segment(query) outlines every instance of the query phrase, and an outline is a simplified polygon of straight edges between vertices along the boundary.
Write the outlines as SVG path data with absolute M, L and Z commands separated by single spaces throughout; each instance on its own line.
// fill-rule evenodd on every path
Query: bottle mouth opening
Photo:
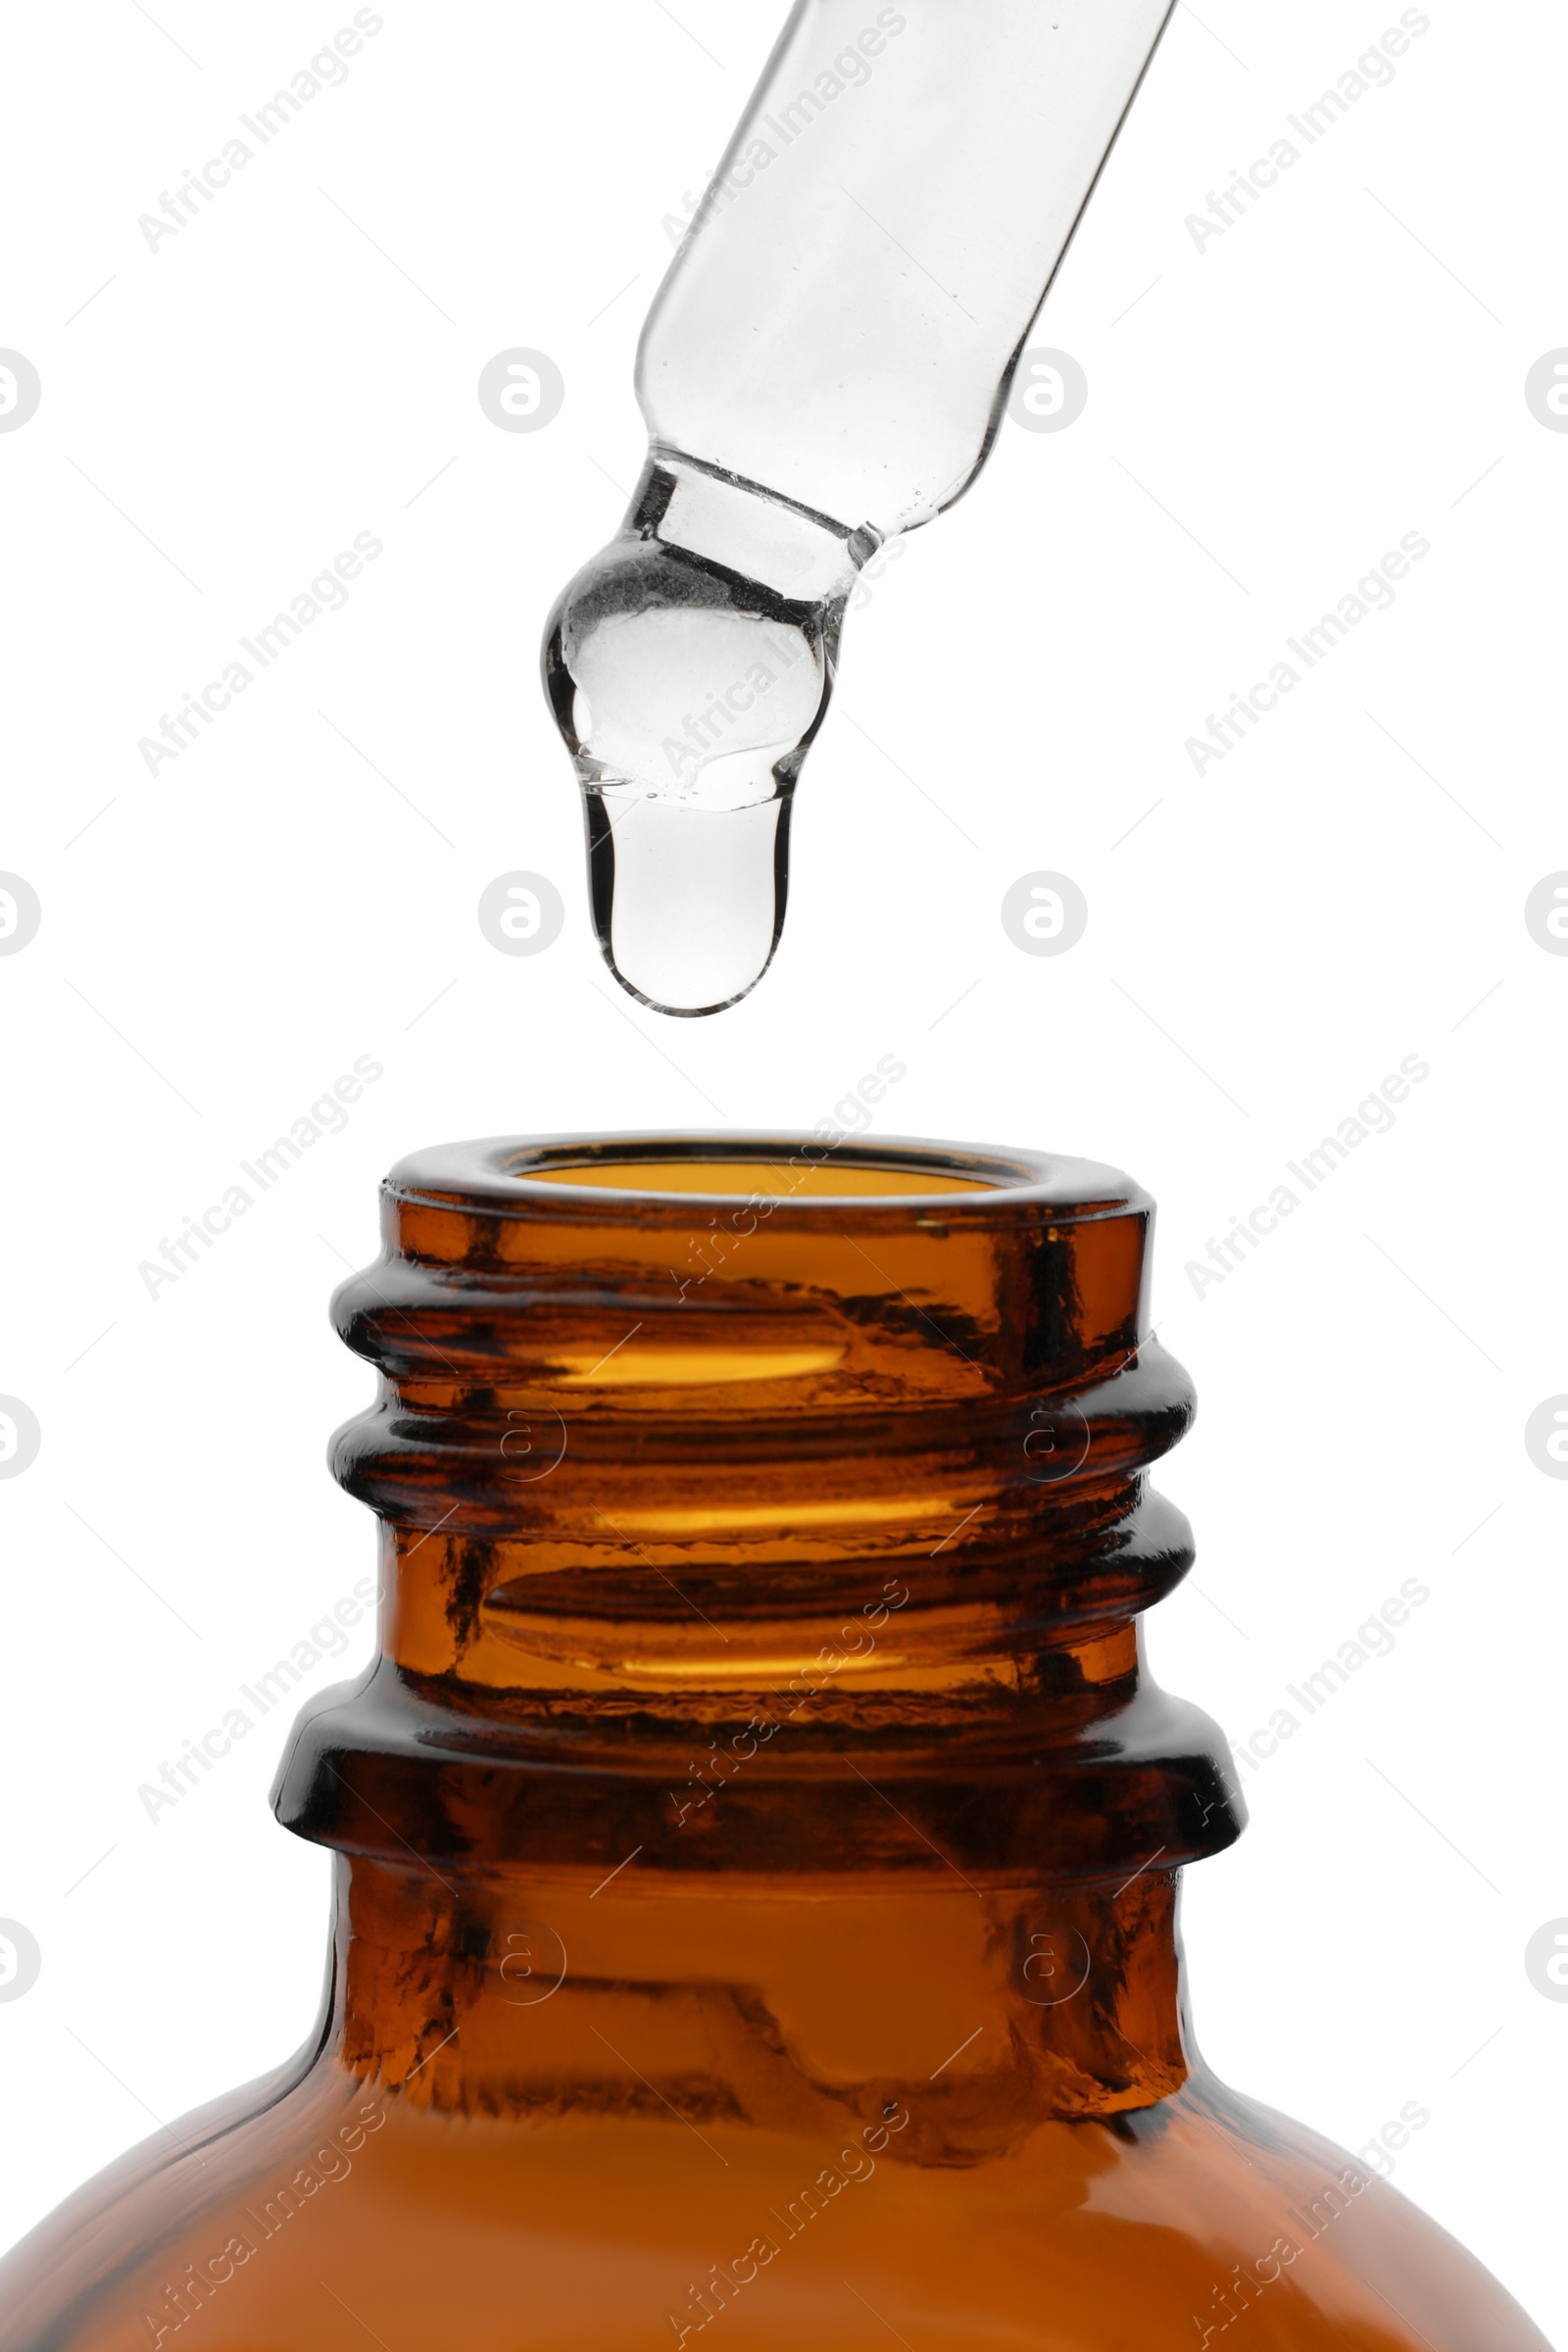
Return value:
M 882 1161 L 867 1161 L 813 1164 L 795 1155 L 721 1157 L 709 1151 L 688 1155 L 582 1157 L 525 1170 L 531 1182 L 591 1187 L 639 1194 L 785 1199 L 798 1195 L 817 1199 L 900 1198 L 987 1192 L 997 1189 L 998 1180 Z

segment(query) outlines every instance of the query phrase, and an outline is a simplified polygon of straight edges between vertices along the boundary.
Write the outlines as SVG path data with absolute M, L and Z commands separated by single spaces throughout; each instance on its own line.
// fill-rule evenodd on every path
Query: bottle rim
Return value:
M 887 1219 L 938 1210 L 942 1218 L 991 1224 L 1039 1219 L 1072 1224 L 1148 1210 L 1151 1197 L 1122 1171 L 1099 1162 L 1023 1148 L 983 1147 L 903 1136 L 875 1137 L 818 1130 L 648 1130 L 474 1139 L 419 1151 L 399 1161 L 384 1182 L 389 1197 L 412 1204 L 464 1205 L 493 1214 L 534 1218 L 575 1213 L 618 1221 L 689 1217 L 694 1207 L 732 1208 L 739 1201 L 766 1201 L 768 1216 Z

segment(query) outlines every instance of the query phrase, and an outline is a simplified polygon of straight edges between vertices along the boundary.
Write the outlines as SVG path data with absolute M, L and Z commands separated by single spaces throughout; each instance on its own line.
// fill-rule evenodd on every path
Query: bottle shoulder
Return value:
M 1 2264 L 0 2352 L 108 2352 L 200 2340 L 203 2352 L 331 2352 L 348 2310 L 378 2337 L 434 2352 L 541 2352 L 663 2335 L 688 2346 L 721 2320 L 760 2340 L 808 2321 L 819 2345 L 861 2343 L 867 2303 L 912 2345 L 1004 2335 L 1043 2352 L 1145 2352 L 1155 2341 L 1219 2346 L 1244 2317 L 1258 2345 L 1380 2352 L 1547 2352 L 1544 2339 L 1495 2281 L 1419 2209 L 1319 2135 L 1199 2073 L 1155 2105 L 1102 2120 L 986 2127 L 977 2114 L 956 2141 L 920 2130 L 912 2101 L 880 2129 L 760 2131 L 735 2116 L 705 2112 L 696 2087 L 684 2113 L 572 2110 L 521 2118 L 444 2113 L 361 2081 L 329 2055 L 272 2076 L 174 2128 L 183 2146 L 151 2142 L 110 2170 Z

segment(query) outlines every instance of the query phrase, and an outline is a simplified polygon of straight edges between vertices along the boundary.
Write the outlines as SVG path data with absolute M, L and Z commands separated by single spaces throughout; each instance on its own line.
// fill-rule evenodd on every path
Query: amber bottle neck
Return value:
M 790 1894 L 647 1879 L 602 1883 L 512 1873 L 461 1877 L 343 1856 L 330 2050 L 361 2079 L 420 2108 L 519 2119 L 607 2106 L 675 2115 L 710 2135 L 731 2126 L 794 2128 L 815 2115 L 825 2132 L 904 2111 L 911 2148 L 950 2161 L 993 2147 L 1043 2121 L 1108 2117 L 1154 2103 L 1186 2080 L 1174 1873 L 1143 1871 L 1129 1885 L 991 1890 L 822 1883 Z
M 1149 1200 L 1121 1176 L 1087 1163 L 909 1145 L 837 1148 L 804 1139 L 643 1139 L 457 1146 L 405 1162 L 383 1189 L 384 1257 L 338 1293 L 339 1330 L 380 1374 L 377 1401 L 333 1441 L 336 1475 L 383 1521 L 384 1655 L 356 1693 L 328 1693 L 305 1721 L 277 1792 L 287 1826 L 348 1853 L 401 1869 L 414 1857 L 450 1888 L 531 1875 L 640 1901 L 670 1882 L 690 1902 L 828 1884 L 1006 1903 L 1025 1887 L 1114 1887 L 1220 1849 L 1238 1833 L 1239 1809 L 1213 1725 L 1151 1684 L 1141 1667 L 1137 1619 L 1183 1576 L 1193 1556 L 1187 1522 L 1149 1486 L 1148 1471 L 1192 1418 L 1189 1383 L 1147 1334 Z

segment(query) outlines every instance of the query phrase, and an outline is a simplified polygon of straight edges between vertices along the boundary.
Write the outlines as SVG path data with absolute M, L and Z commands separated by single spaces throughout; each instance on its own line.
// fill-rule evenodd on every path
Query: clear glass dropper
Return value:
M 832 692 L 844 608 L 858 569 L 885 540 L 930 520 L 964 492 L 989 455 L 1017 359 L 1175 0 L 907 0 L 873 10 L 868 0 L 799 0 L 648 317 L 635 380 L 651 442 L 646 467 L 620 533 L 569 582 L 550 615 L 544 650 L 545 686 L 584 795 L 594 919 L 608 962 L 630 994 L 673 1015 L 714 1012 L 749 993 L 770 960 L 785 915 L 791 796 Z

